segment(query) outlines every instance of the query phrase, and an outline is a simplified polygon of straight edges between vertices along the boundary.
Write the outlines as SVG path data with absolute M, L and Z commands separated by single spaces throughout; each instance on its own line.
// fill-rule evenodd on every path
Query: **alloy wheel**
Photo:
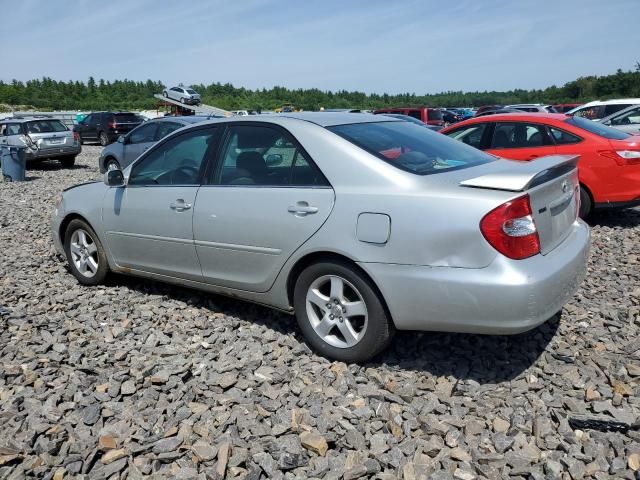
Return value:
M 309 287 L 306 297 L 306 310 L 311 325 L 316 334 L 325 342 L 337 348 L 349 348 L 357 344 L 365 335 L 368 323 L 368 317 L 366 305 L 362 295 L 355 286 L 345 279 L 336 275 L 325 275 L 316 279 Z
M 88 232 L 79 228 L 72 233 L 70 244 L 70 251 L 73 263 L 78 272 L 87 278 L 91 278 L 96 275 L 99 265 L 99 260 L 97 246 L 94 240 Z

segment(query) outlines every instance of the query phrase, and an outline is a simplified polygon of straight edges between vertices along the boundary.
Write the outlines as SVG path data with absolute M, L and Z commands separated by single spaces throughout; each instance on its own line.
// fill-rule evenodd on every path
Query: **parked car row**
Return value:
M 123 170 L 107 170 L 104 181 L 67 188 L 57 200 L 51 226 L 57 251 L 66 256 L 71 272 L 82 285 L 100 285 L 110 271 L 150 278 L 248 300 L 295 314 L 306 340 L 321 354 L 343 361 L 366 361 L 387 346 L 395 330 L 433 330 L 505 334 L 529 330 L 554 316 L 575 292 L 585 274 L 590 235 L 587 225 L 578 219 L 580 189 L 576 155 L 549 156 L 530 163 L 505 160 L 417 124 L 390 116 L 358 113 L 289 113 L 280 115 L 235 117 L 190 123 L 156 142 Z M 138 126 L 141 140 L 156 140 L 169 118 Z M 539 142 L 536 132 L 526 129 L 523 141 L 517 124 L 504 131 L 507 141 Z M 573 124 L 556 128 L 577 138 Z M 584 119 L 572 120 L 609 130 Z

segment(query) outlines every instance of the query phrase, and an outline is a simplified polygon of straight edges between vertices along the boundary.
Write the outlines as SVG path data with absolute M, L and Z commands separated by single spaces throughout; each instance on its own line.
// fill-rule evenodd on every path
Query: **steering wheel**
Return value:
M 182 165 L 172 171 L 171 176 L 171 184 L 178 184 L 182 182 L 175 182 L 176 175 L 178 179 L 182 178 L 177 174 L 182 174 L 183 178 L 187 178 L 190 180 L 196 179 L 200 172 L 200 169 L 193 165 Z

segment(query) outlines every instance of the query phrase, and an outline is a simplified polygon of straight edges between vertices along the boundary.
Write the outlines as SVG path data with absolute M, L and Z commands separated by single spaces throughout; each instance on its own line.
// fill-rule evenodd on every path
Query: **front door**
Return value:
M 192 224 L 193 210 L 206 161 L 215 151 L 216 127 L 203 127 L 190 130 L 159 145 L 144 156 L 132 166 L 126 186 L 111 188 L 105 196 L 103 206 L 103 215 L 107 244 L 117 264 L 123 267 L 176 277 L 199 281 L 202 276 L 194 245 Z
M 298 248 L 320 228 L 329 215 L 334 203 L 334 192 L 320 171 L 292 136 L 283 129 L 271 124 L 233 125 L 228 128 L 219 164 L 212 174 L 208 185 L 203 185 L 199 191 L 194 214 L 194 238 L 205 281 L 216 285 L 263 293 L 270 288 L 283 265 L 293 253 Z
M 556 148 L 547 131 L 544 125 L 526 122 L 496 122 L 494 127 L 492 139 L 488 149 L 488 152 L 501 157 L 509 159 L 530 161 L 543 156 L 556 154 Z

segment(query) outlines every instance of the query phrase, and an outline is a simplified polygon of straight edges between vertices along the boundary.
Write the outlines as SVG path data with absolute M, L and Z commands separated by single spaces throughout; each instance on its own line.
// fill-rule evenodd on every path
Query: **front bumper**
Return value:
M 403 330 L 421 330 L 495 334 L 515 334 L 534 328 L 555 315 L 574 294 L 585 276 L 590 242 L 590 230 L 584 222 L 577 221 L 568 237 L 557 247 L 546 255 L 539 255 L 523 260 L 512 260 L 500 255 L 486 268 L 476 269 L 364 263 L 360 264 L 372 277 L 380 289 L 397 328 Z

